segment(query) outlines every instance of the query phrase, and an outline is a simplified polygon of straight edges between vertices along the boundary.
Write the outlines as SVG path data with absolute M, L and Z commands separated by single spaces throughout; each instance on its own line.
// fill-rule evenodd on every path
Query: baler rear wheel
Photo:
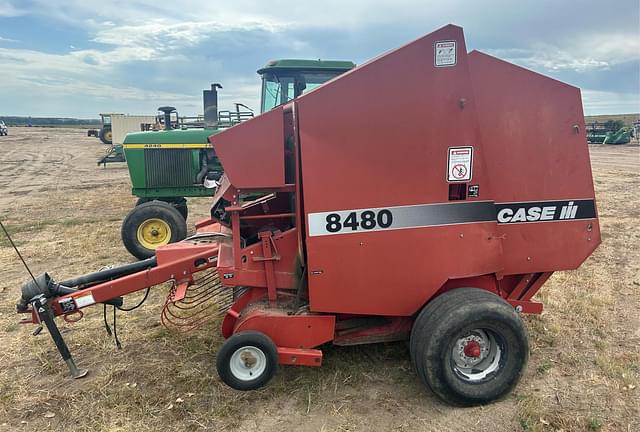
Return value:
M 484 290 L 469 288 L 460 288 L 441 294 L 422 310 L 415 322 L 411 337 L 411 354 L 414 365 L 421 379 L 435 394 L 448 403 L 461 406 L 469 406 L 488 403 L 501 398 L 511 391 L 519 381 L 528 359 L 528 339 L 526 329 L 513 307 L 500 297 Z
M 234 334 L 226 340 L 217 355 L 216 364 L 218 373 L 223 382 L 237 390 L 245 391 L 258 389 L 269 382 L 277 370 L 278 360 L 277 348 L 270 338 L 262 333 L 254 331 L 247 331 Z
M 154 200 L 137 206 L 132 209 L 123 222 L 121 233 L 122 239 L 126 249 L 137 258 L 142 260 L 154 256 L 156 247 L 186 239 L 187 231 L 186 221 L 175 207 L 165 202 Z

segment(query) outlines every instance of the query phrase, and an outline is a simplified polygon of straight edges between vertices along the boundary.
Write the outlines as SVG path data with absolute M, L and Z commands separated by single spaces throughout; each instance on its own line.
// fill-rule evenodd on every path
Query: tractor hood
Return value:
M 168 144 L 180 145 L 186 148 L 205 147 L 211 147 L 208 143 L 208 137 L 216 134 L 221 130 L 215 129 L 210 129 L 199 128 L 195 129 L 180 129 L 165 131 L 167 130 L 128 133 L 125 138 L 123 143 L 125 146 L 137 144 L 151 146 L 155 145 Z

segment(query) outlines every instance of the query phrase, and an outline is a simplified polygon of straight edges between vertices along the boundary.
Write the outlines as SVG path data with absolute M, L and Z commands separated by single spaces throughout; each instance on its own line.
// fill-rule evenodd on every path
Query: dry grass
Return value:
M 86 380 L 70 381 L 47 332 L 35 338 L 30 336 L 31 326 L 17 326 L 14 307 L 25 273 L 6 243 L 0 243 L 3 276 L 0 288 L 0 339 L 2 346 L 0 377 L 0 430 L 138 431 L 259 430 L 297 430 L 330 431 L 388 430 L 603 431 L 639 431 L 640 337 L 640 256 L 637 223 L 640 216 L 640 148 L 631 146 L 613 147 L 592 147 L 599 209 L 602 216 L 603 244 L 580 270 L 555 274 L 538 296 L 545 304 L 544 314 L 526 318 L 531 340 L 531 359 L 525 377 L 512 396 L 486 407 L 459 409 L 442 404 L 420 384 L 410 366 L 407 349 L 404 343 L 346 348 L 328 347 L 325 351 L 325 365 L 321 369 L 285 367 L 267 388 L 251 393 L 238 393 L 221 384 L 214 370 L 215 353 L 221 342 L 218 321 L 187 336 L 169 331 L 159 325 L 159 313 L 167 288 L 153 289 L 150 299 L 141 309 L 129 314 L 119 313 L 119 332 L 124 348 L 118 351 L 104 330 L 101 308 L 90 308 L 80 324 L 60 324 L 78 363 L 92 370 Z M 135 201 L 129 194 L 126 170 L 121 168 L 95 169 L 92 158 L 103 150 L 94 139 L 83 137 L 81 131 L 30 131 L 3 144 L 7 150 L 0 162 L 0 217 L 9 227 L 35 272 L 49 271 L 57 280 L 94 270 L 106 264 L 132 261 L 119 241 L 120 222 Z M 203 199 L 191 209 L 194 217 L 206 215 L 208 203 Z M 15 165 L 23 166 L 9 177 L 6 170 Z M 33 177 L 33 172 L 45 172 L 47 179 Z M 46 158 L 58 161 L 47 169 Z M 135 304 L 140 294 L 126 301 Z

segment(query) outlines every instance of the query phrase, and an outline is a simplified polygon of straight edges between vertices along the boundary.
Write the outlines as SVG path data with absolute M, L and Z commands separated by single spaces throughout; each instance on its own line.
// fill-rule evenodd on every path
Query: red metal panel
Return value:
M 241 295 L 227 311 L 223 320 L 221 327 L 221 332 L 224 338 L 229 338 L 233 333 L 237 322 L 240 317 L 243 310 L 249 304 L 260 300 L 266 297 L 266 289 L 262 289 L 250 288 Z
M 332 340 L 334 336 L 335 316 L 331 315 L 289 315 L 286 309 L 277 309 L 255 309 L 243 312 L 234 329 L 234 333 L 250 330 L 258 331 L 270 337 L 276 346 L 280 347 L 301 348 L 313 348 Z
M 500 241 L 490 239 L 495 224 L 488 224 L 447 226 L 406 230 L 381 231 L 369 233 L 310 238 L 308 245 L 309 267 L 309 288 L 311 309 L 315 311 L 366 314 L 408 316 L 416 312 L 450 278 L 459 278 L 490 273 L 499 270 Z
M 298 113 L 305 213 L 432 203 L 448 202 L 447 164 L 448 146 L 475 146 L 473 182 L 480 185 L 485 200 L 489 193 L 482 165 L 482 150 L 478 139 L 473 96 L 467 68 L 465 43 L 461 28 L 450 25 L 376 59 L 299 98 L 296 103 Z M 488 222 L 474 225 L 457 225 L 326 236 L 307 237 L 311 310 L 330 312 L 391 315 L 412 315 L 449 279 L 491 273 L 500 270 L 501 241 L 496 238 L 496 223 Z M 457 41 L 457 65 L 450 67 L 436 67 L 433 62 L 436 41 Z
M 591 169 L 584 127 L 584 119 L 579 89 L 479 52 L 473 51 L 468 57 L 476 101 L 485 161 L 493 191 L 493 199 L 497 202 L 513 202 L 594 198 Z M 504 272 L 508 274 L 542 272 L 577 268 L 601 242 L 598 220 L 580 220 L 529 224 L 500 225 L 499 229 L 504 235 Z
M 216 135 L 212 135 L 209 139 L 213 146 L 217 155 L 223 163 L 225 174 L 236 189 L 280 187 L 284 185 L 284 139 L 283 108 L 279 107 L 246 122 L 237 125 Z

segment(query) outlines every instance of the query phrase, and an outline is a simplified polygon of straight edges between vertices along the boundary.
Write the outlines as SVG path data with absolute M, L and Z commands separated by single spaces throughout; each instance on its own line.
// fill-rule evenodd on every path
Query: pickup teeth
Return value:
M 167 296 L 161 315 L 161 321 L 165 327 L 183 332 L 194 330 L 215 318 L 224 314 L 233 302 L 233 295 L 231 289 L 221 284 L 216 268 L 208 271 L 202 272 L 200 277 L 194 280 L 192 284 L 187 286 L 174 284 Z

